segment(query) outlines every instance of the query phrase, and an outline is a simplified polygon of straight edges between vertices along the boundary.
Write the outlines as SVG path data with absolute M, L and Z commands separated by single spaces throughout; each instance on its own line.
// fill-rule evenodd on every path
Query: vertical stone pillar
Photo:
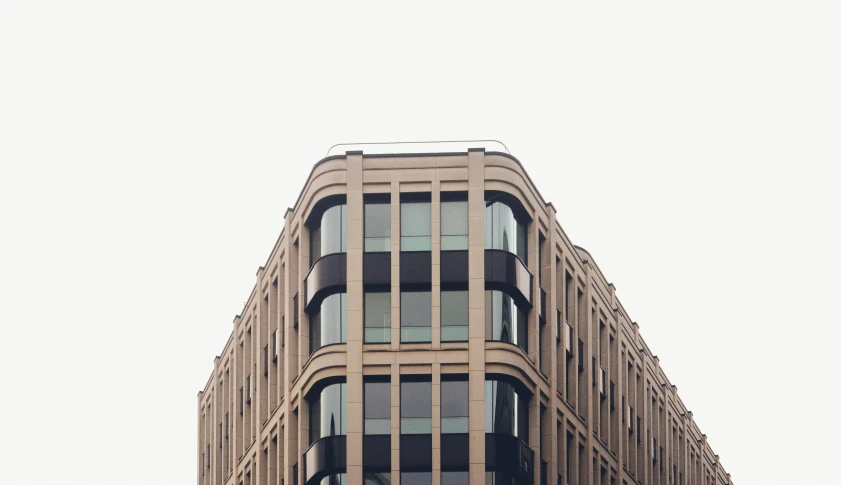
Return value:
M 468 249 L 469 271 L 469 339 L 468 345 L 469 393 L 469 469 L 471 485 L 483 485 L 485 481 L 485 286 L 484 263 L 485 244 L 484 237 L 484 216 L 485 212 L 484 191 L 484 174 L 485 154 L 483 149 L 470 149 L 468 153 Z

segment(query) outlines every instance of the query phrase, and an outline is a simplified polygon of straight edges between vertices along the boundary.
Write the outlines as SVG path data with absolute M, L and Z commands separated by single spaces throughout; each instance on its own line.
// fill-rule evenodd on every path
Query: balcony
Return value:
M 523 308 L 532 308 L 531 296 L 532 276 L 523 262 L 514 254 L 507 251 L 491 249 L 485 249 L 485 273 L 486 289 L 500 290 L 514 298 L 517 305 L 524 305 Z
M 346 469 L 346 436 L 340 435 L 338 436 L 330 436 L 322 438 L 314 442 L 304 454 L 304 480 L 305 484 L 316 483 L 327 476 L 339 473 L 345 473 Z
M 512 435 L 491 433 L 486 433 L 485 442 L 485 448 L 486 470 L 507 473 L 514 477 L 517 483 L 524 485 L 534 484 L 534 451 L 524 442 L 517 437 Z

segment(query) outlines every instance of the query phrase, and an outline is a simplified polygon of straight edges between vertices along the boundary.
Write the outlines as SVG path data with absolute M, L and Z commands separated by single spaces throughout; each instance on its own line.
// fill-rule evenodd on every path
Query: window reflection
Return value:
M 326 345 L 346 342 L 346 293 L 337 293 L 329 296 L 324 299 L 321 304 L 318 313 L 312 315 L 310 322 L 310 345 L 311 353 Z
M 430 202 L 401 202 L 401 251 L 431 251 L 431 207 Z
M 314 264 L 321 257 L 329 254 L 346 252 L 346 204 L 332 206 L 323 213 L 318 224 L 311 228 L 310 239 L 310 264 Z
M 485 385 L 485 409 L 486 433 L 505 434 L 515 436 L 528 443 L 528 400 L 509 383 L 496 380 L 486 380 Z
M 511 208 L 503 202 L 496 202 L 486 203 L 485 216 L 485 248 L 503 250 L 517 255 L 523 262 L 527 262 L 526 233 L 526 224 L 517 218 Z
M 528 348 L 528 317 L 526 312 L 518 307 L 512 297 L 500 291 L 492 290 L 486 290 L 486 339 L 511 343 L 517 345 L 527 352 Z
M 327 386 L 310 400 L 310 444 L 324 437 L 346 435 L 346 383 L 336 383 Z

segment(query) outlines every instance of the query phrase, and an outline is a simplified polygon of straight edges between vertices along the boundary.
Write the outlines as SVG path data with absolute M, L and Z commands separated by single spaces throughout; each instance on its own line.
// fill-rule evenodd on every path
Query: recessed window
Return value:
M 468 291 L 464 290 L 454 291 L 446 290 L 448 291 L 441 291 L 441 341 L 468 341 Z
M 321 303 L 318 313 L 312 315 L 310 322 L 310 335 L 311 353 L 326 345 L 341 343 L 346 342 L 346 293 L 335 293 L 325 298 Z
M 346 383 L 336 383 L 326 386 L 310 399 L 310 444 L 321 438 L 331 436 L 346 435 Z
M 457 434 L 468 433 L 469 427 L 468 410 L 469 406 L 468 393 L 468 380 L 442 380 L 440 387 L 441 409 L 441 434 Z
M 441 201 L 441 251 L 456 250 L 468 250 L 468 206 L 467 201 Z
M 272 344 L 272 358 L 274 363 L 277 363 L 280 343 L 279 336 L 280 335 L 277 329 L 275 329 L 272 334 L 271 338 Z
M 486 294 L 486 308 L 485 312 L 486 324 L 486 340 L 500 341 L 515 344 L 528 353 L 528 322 L 527 313 L 516 305 L 512 297 L 500 291 L 488 290 Z
M 341 204 L 329 208 L 322 214 L 320 220 L 311 228 L 310 237 L 310 264 L 314 264 L 321 257 L 329 254 L 346 252 L 346 204 Z
M 488 379 L 485 383 L 485 411 L 486 433 L 492 433 L 512 435 L 518 437 L 525 442 L 528 442 L 528 429 L 529 425 L 528 410 L 528 399 L 508 382 Z
M 389 435 L 391 432 L 391 386 L 390 382 L 364 382 L 364 433 L 367 435 Z
M 431 434 L 432 430 L 431 382 L 427 381 L 418 382 L 412 381 L 403 381 L 400 388 L 401 396 L 400 408 L 401 416 L 401 434 Z
M 500 201 L 492 202 L 488 201 L 486 205 L 485 214 L 485 248 L 503 250 L 515 254 L 525 263 L 527 262 L 526 227 L 526 222 L 519 219 L 508 205 Z
M 401 205 L 401 251 L 431 251 L 431 207 L 429 201 L 403 201 Z
M 389 202 L 384 201 L 382 202 L 371 202 L 365 203 L 364 210 L 364 229 L 365 233 L 364 252 L 391 252 L 391 207 Z
M 365 343 L 386 343 L 390 342 L 391 336 L 391 292 L 366 292 L 364 295 L 364 339 Z
M 431 342 L 431 293 L 428 291 L 403 291 L 401 294 L 401 306 L 400 310 L 401 328 L 401 342 Z

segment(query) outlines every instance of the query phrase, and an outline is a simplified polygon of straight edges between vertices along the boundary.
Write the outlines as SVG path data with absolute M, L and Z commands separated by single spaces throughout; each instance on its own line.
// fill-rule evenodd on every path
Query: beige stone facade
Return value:
M 431 382 L 431 484 L 442 484 L 441 381 L 451 374 L 466 377 L 468 389 L 469 484 L 481 484 L 487 481 L 486 378 L 495 376 L 517 382 L 528 401 L 527 446 L 534 455 L 518 483 L 594 485 L 635 484 L 728 485 L 732 482 L 647 344 L 588 251 L 573 245 L 557 221 L 554 207 L 544 200 L 518 160 L 507 154 L 476 149 L 461 153 L 366 155 L 358 151 L 325 158 L 316 164 L 293 208 L 285 214 L 285 226 L 266 263 L 258 269 L 255 285 L 198 398 L 197 481 L 199 485 L 309 485 L 304 465 L 310 444 L 308 395 L 324 381 L 346 383 L 344 483 L 363 484 L 364 420 L 363 380 L 379 375 L 391 384 L 390 483 L 400 484 L 401 468 L 401 381 L 408 376 L 423 376 Z M 346 294 L 344 341 L 310 352 L 310 318 L 305 301 L 319 288 L 310 259 L 310 214 L 332 196 L 346 203 L 345 279 L 341 290 Z M 486 247 L 486 210 L 488 194 L 504 194 L 524 215 L 526 258 L 505 260 L 525 267 L 516 278 L 502 271 L 500 283 L 528 289 L 519 297 L 527 319 L 527 340 L 520 345 L 488 339 L 490 277 L 485 270 L 493 265 Z M 424 196 L 431 206 L 430 264 L 430 342 L 401 342 L 401 289 L 407 276 L 401 265 L 401 201 L 408 194 Z M 366 260 L 364 202 L 377 194 L 388 199 L 390 210 L 390 343 L 366 343 L 363 331 Z M 467 205 L 466 249 L 467 339 L 442 342 L 442 273 L 454 271 L 449 262 L 442 265 L 441 200 L 448 193 L 461 194 Z

